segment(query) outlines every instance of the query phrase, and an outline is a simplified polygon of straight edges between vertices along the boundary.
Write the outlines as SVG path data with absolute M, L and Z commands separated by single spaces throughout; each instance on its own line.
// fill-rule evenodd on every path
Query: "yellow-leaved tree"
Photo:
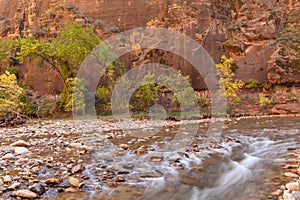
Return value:
M 16 76 L 7 71 L 1 75 L 0 76 L 0 115 L 2 116 L 6 115 L 11 112 L 18 112 L 18 111 L 20 105 L 19 101 L 19 97 L 22 93 L 22 88 L 18 85 Z
M 232 58 L 227 58 L 224 54 L 221 58 L 221 62 L 218 64 L 216 66 L 220 73 L 220 82 L 222 86 L 222 92 L 228 99 L 231 104 L 237 105 L 241 103 L 241 99 L 237 94 L 238 91 L 244 86 L 244 82 L 240 80 L 234 80 L 235 73 L 234 73 L 237 67 L 234 64 Z

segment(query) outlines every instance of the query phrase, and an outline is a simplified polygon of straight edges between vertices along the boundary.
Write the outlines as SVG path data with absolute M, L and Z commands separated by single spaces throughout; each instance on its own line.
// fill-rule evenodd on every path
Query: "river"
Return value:
M 256 199 L 275 199 L 270 194 L 289 179 L 283 176 L 284 171 L 283 166 L 288 163 L 288 152 L 299 145 L 300 117 L 260 117 L 249 119 L 240 119 L 226 122 L 221 135 L 214 138 L 206 139 L 207 122 L 200 123 L 198 134 L 193 143 L 185 151 L 167 152 L 162 153 L 162 161 L 154 162 L 149 161 L 150 155 L 158 155 L 155 151 L 139 156 L 129 150 L 117 155 L 118 149 L 93 152 L 91 157 L 90 166 L 85 172 L 89 177 L 89 184 L 97 185 L 99 190 L 91 188 L 89 192 L 63 193 L 56 195 L 56 199 L 121 199 L 125 200 L 136 199 L 200 200 L 219 200 L 229 199 L 233 200 Z M 119 187 L 109 187 L 103 183 L 103 171 L 110 169 L 124 174 L 126 181 L 121 181 Z M 157 148 L 162 141 L 157 139 L 146 144 Z M 120 137 L 118 140 L 124 143 L 132 140 Z M 188 125 L 184 128 L 188 131 L 192 126 Z M 169 130 L 164 134 L 168 135 L 173 130 Z

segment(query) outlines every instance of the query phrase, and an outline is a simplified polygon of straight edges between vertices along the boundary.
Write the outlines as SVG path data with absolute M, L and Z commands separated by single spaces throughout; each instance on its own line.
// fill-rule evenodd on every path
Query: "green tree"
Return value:
M 84 112 L 86 104 L 85 101 L 85 97 L 84 92 L 85 94 L 86 89 L 84 85 L 82 80 L 78 78 L 68 78 L 66 81 L 66 86 L 64 89 L 62 94 L 61 95 L 61 100 L 57 103 L 59 108 L 63 109 L 65 111 L 72 111 L 72 110 L 77 113 L 80 112 Z
M 17 71 L 17 66 L 15 66 L 17 61 L 15 57 L 13 57 L 14 52 L 16 49 L 16 42 L 13 40 L 0 40 L 0 74 L 2 74 L 6 72 L 7 71 L 14 74 L 17 74 L 18 70 Z
M 15 75 L 10 73 L 6 71 L 4 74 L 0 75 L 0 115 L 5 115 L 10 112 L 18 112 L 19 106 L 20 106 L 19 101 L 19 97 L 22 93 L 22 88 L 18 86 L 17 80 Z
M 221 62 L 218 64 L 216 66 L 220 73 L 220 83 L 222 86 L 222 90 L 221 88 L 222 95 L 225 95 L 228 99 L 231 104 L 233 104 L 237 105 L 241 103 L 241 99 L 237 94 L 238 91 L 244 86 L 244 82 L 240 80 L 235 80 L 233 79 L 235 75 L 235 71 L 237 68 L 234 64 L 232 58 L 227 58 L 224 54 L 221 58 Z
M 18 53 L 18 57 L 22 63 L 26 57 L 36 57 L 49 64 L 52 68 L 58 72 L 62 80 L 65 85 L 68 78 L 74 77 L 77 71 L 77 69 L 83 61 L 86 56 L 98 45 L 100 41 L 98 37 L 91 28 L 84 28 L 77 24 L 68 23 L 66 28 L 59 31 L 58 35 L 55 37 L 43 39 L 37 39 L 32 37 L 22 38 L 18 39 L 18 44 L 22 51 Z

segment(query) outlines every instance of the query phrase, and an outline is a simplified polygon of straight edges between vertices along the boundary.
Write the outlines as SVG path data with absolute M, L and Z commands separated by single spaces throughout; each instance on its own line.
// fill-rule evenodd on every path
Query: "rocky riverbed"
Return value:
M 135 138 L 126 135 L 120 128 L 126 129 L 127 123 L 122 121 L 117 131 L 114 124 L 111 120 L 102 121 L 100 120 L 96 123 L 103 132 L 100 134 L 88 126 L 90 122 L 80 122 L 78 126 L 84 129 L 85 133 L 78 130 L 76 126 L 76 122 L 72 120 L 68 121 L 46 121 L 39 123 L 31 123 L 25 126 L 14 128 L 4 128 L 0 129 L 1 138 L 0 155 L 1 176 L 0 179 L 0 193 L 3 199 L 27 198 L 32 199 L 36 198 L 51 199 L 62 193 L 76 193 L 75 197 L 86 199 L 82 191 L 93 191 L 97 193 L 101 192 L 104 194 L 96 196 L 105 196 L 104 190 L 108 191 L 112 188 L 126 184 L 142 182 L 140 179 L 155 178 L 162 177 L 162 172 L 145 171 L 133 176 L 128 176 L 133 170 L 133 165 L 129 162 L 123 166 L 123 170 L 119 170 L 107 165 L 103 162 L 105 159 L 98 161 L 94 161 L 94 152 L 100 149 L 105 145 L 105 141 L 110 140 L 116 149 L 115 154 L 120 156 L 129 152 L 138 157 L 155 151 L 156 146 L 148 145 L 151 143 L 164 143 L 163 140 L 172 138 L 171 136 L 178 125 L 178 122 L 167 122 L 164 127 L 165 136 L 159 136 Z M 151 124 L 147 120 L 143 121 L 139 121 L 133 129 L 142 129 L 146 130 L 149 126 L 154 127 L 161 126 L 160 122 Z M 161 155 L 152 153 L 149 157 L 149 161 L 155 163 L 160 163 L 165 158 Z M 178 168 L 185 168 L 181 163 L 181 157 L 169 162 Z M 191 152 L 200 152 L 199 146 L 195 145 L 189 148 Z M 139 194 L 143 193 L 144 188 L 140 188 Z M 93 171 L 93 177 L 89 174 Z M 186 157 L 190 156 L 186 153 Z M 63 198 L 64 195 L 58 198 Z
M 278 197 L 278 200 L 300 200 L 300 162 L 299 164 L 300 156 L 300 149 L 296 148 L 291 148 L 289 154 L 290 158 L 287 160 L 287 164 L 286 164 L 282 166 L 285 171 L 284 176 L 288 178 L 289 179 L 287 183 L 285 185 L 281 185 L 279 189 L 272 193 L 274 196 Z
M 129 129 L 127 121 L 121 121 L 116 125 L 115 120 L 96 120 L 96 126 L 91 124 L 90 120 L 78 122 L 71 120 L 62 120 L 54 121 L 33 122 L 21 127 L 0 129 L 1 138 L 0 155 L 0 199 L 19 199 L 23 198 L 32 199 L 38 198 L 43 199 L 110 199 L 138 199 L 156 195 L 160 198 L 164 198 L 164 194 L 177 193 L 185 198 L 187 187 L 191 188 L 190 192 L 194 195 L 199 192 L 197 188 L 205 188 L 211 188 L 237 170 L 241 179 L 237 179 L 242 185 L 249 177 L 249 170 L 256 171 L 253 167 L 258 160 L 246 150 L 241 149 L 245 141 L 256 143 L 248 136 L 247 129 L 243 133 L 235 128 L 239 122 L 234 120 L 230 120 L 222 126 L 223 130 L 227 130 L 228 134 L 209 139 L 202 134 L 209 129 L 209 121 L 202 121 L 198 124 L 199 130 L 197 135 L 183 148 L 172 154 L 165 154 L 157 150 L 168 143 L 173 139 L 182 123 L 188 128 L 184 129 L 189 133 L 189 128 L 194 128 L 195 121 L 176 122 L 172 121 L 163 122 L 150 122 L 146 120 L 136 121 Z M 290 163 L 286 164 L 273 177 L 268 177 L 269 188 L 274 189 L 284 182 L 298 178 L 298 162 L 292 159 Z M 269 191 L 261 191 L 256 199 L 271 199 L 284 194 L 286 199 L 289 194 L 298 195 L 299 184 L 291 183 L 276 193 Z M 142 132 L 153 132 L 158 133 L 136 137 L 132 136 Z M 299 152 L 290 147 L 289 152 L 298 155 Z M 258 139 L 259 145 L 271 142 Z M 273 123 L 272 120 L 264 120 L 261 124 Z M 246 151 L 247 155 L 232 153 Z M 236 163 L 245 167 L 235 169 Z M 204 158 L 213 158 L 204 163 Z M 224 156 L 228 156 L 228 163 Z M 211 166 L 218 166 L 221 168 L 215 168 Z M 264 149 L 264 146 L 258 147 Z M 247 170 L 243 171 L 246 166 Z

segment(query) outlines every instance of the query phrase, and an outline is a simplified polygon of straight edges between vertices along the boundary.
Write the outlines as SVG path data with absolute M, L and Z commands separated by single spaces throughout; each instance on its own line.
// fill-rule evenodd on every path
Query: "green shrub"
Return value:
M 273 85 L 271 83 L 268 83 L 264 84 L 263 88 L 266 90 L 268 90 L 272 89 Z
M 103 86 L 99 86 L 97 89 L 96 94 L 96 110 L 98 114 L 107 114 L 111 113 L 111 95 L 112 95 L 110 91 L 107 87 Z
M 250 78 L 248 81 L 248 83 L 245 87 L 248 89 L 256 90 L 258 88 L 258 84 L 259 84 L 258 80 L 252 79 Z
M 210 104 L 210 102 L 209 98 L 201 97 L 202 96 L 197 96 L 197 99 L 200 106 L 209 106 Z
M 38 107 L 33 101 L 32 103 L 32 100 L 24 93 L 19 96 L 20 104 L 20 112 L 25 115 L 30 116 L 35 116 L 37 115 Z
M 60 100 L 56 103 L 58 108 L 62 109 L 65 111 L 72 111 L 72 110 L 77 113 L 78 112 L 84 112 L 86 104 L 85 103 L 85 97 L 84 93 L 86 89 L 81 79 L 75 78 L 68 78 L 66 81 L 66 85 L 61 95 L 61 100 Z

